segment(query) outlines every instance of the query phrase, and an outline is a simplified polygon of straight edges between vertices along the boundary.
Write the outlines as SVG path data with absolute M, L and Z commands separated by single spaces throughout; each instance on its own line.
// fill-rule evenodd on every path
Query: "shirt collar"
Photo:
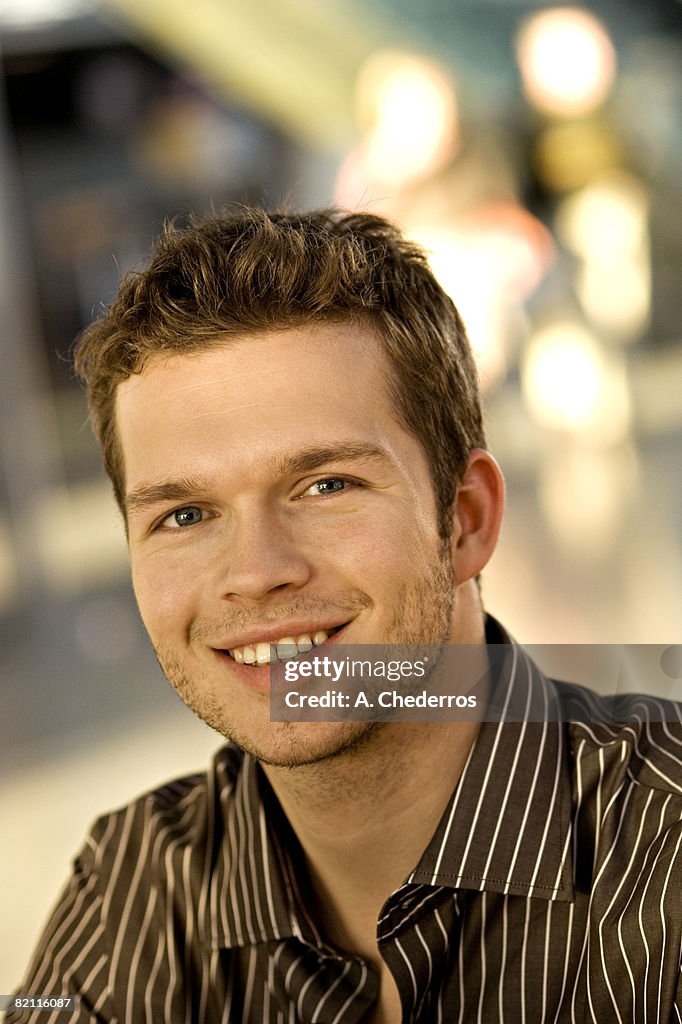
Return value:
M 204 909 L 202 929 L 206 943 L 213 948 L 244 946 L 294 937 L 317 946 L 323 946 L 321 937 L 307 913 L 297 886 L 303 867 L 303 854 L 297 839 L 257 762 L 231 743 L 217 753 L 211 778 L 215 792 L 209 794 L 209 812 L 215 837 L 215 858 L 210 873 L 207 902 Z
M 486 641 L 504 653 L 494 686 L 493 700 L 503 708 L 497 721 L 484 721 L 453 796 L 434 836 L 406 882 L 570 901 L 574 898 L 571 841 L 571 788 L 564 726 L 550 711 L 556 700 L 555 688 L 493 618 L 487 617 Z M 215 851 L 204 916 L 204 938 L 212 948 L 235 947 L 294 937 L 322 948 L 324 944 L 297 890 L 297 878 L 302 875 L 303 852 L 263 773 L 251 756 L 230 745 L 219 750 L 210 780 L 209 813 Z M 548 710 L 546 721 L 518 721 L 518 708 L 531 706 Z

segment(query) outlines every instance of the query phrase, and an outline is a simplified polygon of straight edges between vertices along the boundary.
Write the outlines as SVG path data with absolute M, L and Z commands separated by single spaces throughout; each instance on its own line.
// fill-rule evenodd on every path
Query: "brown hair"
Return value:
M 430 467 L 438 507 L 441 536 L 449 536 L 452 503 L 472 448 L 485 446 L 477 374 L 465 330 L 455 306 L 436 281 L 420 248 L 403 238 L 398 229 L 379 216 L 323 211 L 300 214 L 282 214 L 239 208 L 181 228 L 168 224 L 146 269 L 126 275 L 108 312 L 83 332 L 75 349 L 75 369 L 86 385 L 91 418 L 119 504 L 123 510 L 124 466 L 116 432 L 114 404 L 117 385 L 133 374 L 141 372 L 152 355 L 189 353 L 219 344 L 231 335 L 280 330 L 326 320 L 360 319 L 372 325 L 381 339 L 393 373 L 388 385 L 400 423 L 423 445 Z

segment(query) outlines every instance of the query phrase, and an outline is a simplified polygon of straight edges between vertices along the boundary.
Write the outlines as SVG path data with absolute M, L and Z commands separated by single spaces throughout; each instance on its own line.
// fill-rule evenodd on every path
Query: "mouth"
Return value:
M 349 623 L 344 623 L 338 626 L 327 629 L 316 630 L 296 636 L 289 635 L 275 640 L 265 640 L 229 649 L 224 653 L 230 656 L 237 664 L 258 667 L 280 661 L 286 661 L 311 650 L 328 642 L 339 634 Z

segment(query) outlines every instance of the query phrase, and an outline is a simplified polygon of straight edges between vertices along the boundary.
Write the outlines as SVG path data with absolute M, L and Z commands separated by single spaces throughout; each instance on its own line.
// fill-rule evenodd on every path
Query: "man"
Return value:
M 380 217 L 319 213 L 293 217 L 243 210 L 164 234 L 147 269 L 126 279 L 107 315 L 84 333 L 75 358 L 127 530 L 136 598 L 160 663 L 185 703 L 230 741 L 207 774 L 177 781 L 96 822 L 21 989 L 23 993 L 80 995 L 77 1021 L 318 1022 L 681 1021 L 682 737 L 680 722 L 653 721 L 654 701 L 632 701 L 624 722 L 614 724 L 609 704 L 576 687 L 550 683 L 482 608 L 477 579 L 495 549 L 502 512 L 504 483 L 485 446 L 475 369 L 460 319 L 418 250 Z M 491 683 L 495 695 L 564 709 L 540 722 L 449 719 L 423 722 L 271 722 L 268 697 L 272 644 L 300 652 L 351 644 L 485 645 L 486 641 L 509 652 Z M 9 1021 L 58 1020 L 34 1009 L 10 1014 Z

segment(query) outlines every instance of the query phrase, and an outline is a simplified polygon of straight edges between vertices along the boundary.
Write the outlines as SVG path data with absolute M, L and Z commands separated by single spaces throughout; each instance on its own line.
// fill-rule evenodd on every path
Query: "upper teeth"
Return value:
M 269 663 L 273 660 L 287 660 L 301 653 L 309 651 L 315 646 L 322 644 L 328 639 L 329 633 L 323 629 L 310 634 L 304 634 L 295 638 L 290 636 L 271 642 L 261 642 L 236 648 L 230 649 L 230 655 L 239 663 L 263 665 Z

